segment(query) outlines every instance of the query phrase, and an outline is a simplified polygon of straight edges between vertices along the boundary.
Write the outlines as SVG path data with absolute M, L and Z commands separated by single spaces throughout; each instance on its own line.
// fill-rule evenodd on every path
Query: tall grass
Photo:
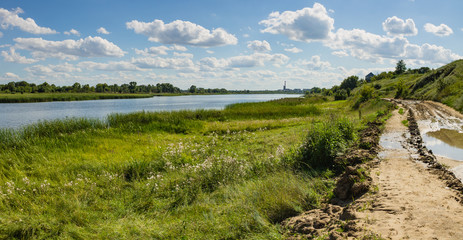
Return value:
M 296 160 L 296 165 L 306 168 L 315 169 L 321 169 L 332 168 L 334 165 L 334 160 L 338 154 L 342 153 L 356 138 L 356 133 L 353 122 L 346 118 L 341 118 L 333 117 L 325 121 L 314 123 L 309 127 L 308 133 L 302 145 L 295 156 Z
M 282 239 L 278 223 L 283 219 L 320 205 L 333 188 L 333 180 L 315 176 L 301 166 L 313 169 L 331 166 L 330 160 L 355 137 L 353 123 L 345 118 L 330 117 L 333 110 L 356 115 L 341 103 L 325 102 L 315 105 L 302 99 L 256 104 L 240 104 L 224 110 L 206 110 L 152 113 L 146 112 L 110 115 L 107 121 L 72 119 L 43 122 L 18 130 L 0 130 L 1 145 L 0 156 L 0 239 L 256 239 Z M 301 145 L 297 150 L 299 158 L 292 158 L 288 150 Z M 255 113 L 254 117 L 245 116 L 244 112 Z

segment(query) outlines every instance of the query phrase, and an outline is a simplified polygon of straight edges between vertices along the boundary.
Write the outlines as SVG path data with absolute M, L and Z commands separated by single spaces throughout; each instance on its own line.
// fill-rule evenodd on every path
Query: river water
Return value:
M 201 95 L 161 97 L 130 99 L 118 99 L 98 100 L 80 101 L 58 102 L 22 103 L 0 103 L 0 128 L 17 128 L 43 120 L 49 120 L 60 119 L 68 117 L 79 117 L 104 119 L 109 113 L 126 113 L 145 110 L 146 111 L 161 111 L 207 109 L 223 109 L 226 105 L 243 102 L 258 102 L 290 97 L 299 97 L 302 95 L 288 94 L 232 94 L 228 95 Z

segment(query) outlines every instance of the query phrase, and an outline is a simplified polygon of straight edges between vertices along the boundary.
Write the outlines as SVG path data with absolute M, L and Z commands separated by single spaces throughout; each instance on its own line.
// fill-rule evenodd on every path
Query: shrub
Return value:
M 313 124 L 310 128 L 309 132 L 303 144 L 299 150 L 299 155 L 295 163 L 303 167 L 315 169 L 328 168 L 333 166 L 335 157 L 340 153 L 344 151 L 349 144 L 355 137 L 355 132 L 353 123 L 346 118 L 341 118 L 332 120 Z

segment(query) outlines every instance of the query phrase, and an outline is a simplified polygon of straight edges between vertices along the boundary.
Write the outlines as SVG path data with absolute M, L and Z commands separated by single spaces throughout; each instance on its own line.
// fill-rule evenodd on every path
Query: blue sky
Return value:
M 47 82 L 59 85 L 71 85 L 75 82 L 93 85 L 98 83 L 119 84 L 135 81 L 141 84 L 153 84 L 167 82 L 184 89 L 192 85 L 209 88 L 246 89 L 280 89 L 286 80 L 289 88 L 330 87 L 340 83 L 346 76 L 355 75 L 362 77 L 370 72 L 376 73 L 394 69 L 397 60 L 404 59 L 408 67 L 414 68 L 425 66 L 435 68 L 463 57 L 463 19 L 461 12 L 463 1 L 455 0 L 434 1 L 416 0 L 322 0 L 318 1 L 268 0 L 150 1 L 85 0 L 75 1 L 49 0 L 39 1 L 0 0 L 0 83 L 22 80 L 37 83 Z

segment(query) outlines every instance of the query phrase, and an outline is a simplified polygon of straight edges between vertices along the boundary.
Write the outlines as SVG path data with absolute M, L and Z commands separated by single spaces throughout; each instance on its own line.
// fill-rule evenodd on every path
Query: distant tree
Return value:
M 348 92 L 353 89 L 356 88 L 359 83 L 359 77 L 357 76 L 351 76 L 345 79 L 344 79 L 340 86 L 340 89 L 344 89 L 349 91 Z
M 347 90 L 343 89 L 339 90 L 334 94 L 335 101 L 339 100 L 343 100 L 347 99 L 348 95 L 348 94 Z
M 395 73 L 399 75 L 400 74 L 406 73 L 404 72 L 407 70 L 406 65 L 404 61 L 405 60 L 399 60 L 396 65 Z
M 130 82 L 129 85 L 129 89 L 131 93 L 135 93 L 136 91 L 136 89 L 137 83 L 133 81 L 134 82 Z
M 191 85 L 189 89 L 189 92 L 192 93 L 196 93 L 197 89 L 198 88 L 194 85 Z
M 72 89 L 73 92 L 81 92 L 81 84 L 76 82 L 76 83 L 73 84 Z

